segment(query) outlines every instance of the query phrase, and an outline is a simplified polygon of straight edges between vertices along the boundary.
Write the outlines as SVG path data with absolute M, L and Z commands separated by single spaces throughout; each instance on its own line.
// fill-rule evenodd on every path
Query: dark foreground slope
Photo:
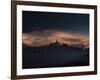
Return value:
M 81 48 L 73 47 L 66 45 L 61 45 L 54 43 L 55 44 L 51 44 L 47 46 L 35 47 L 30 47 L 23 45 L 24 46 L 23 49 L 23 59 L 22 57 L 23 61 L 23 68 L 40 68 L 55 67 L 61 67 L 76 66 L 85 66 L 89 65 L 89 48 L 85 49 Z

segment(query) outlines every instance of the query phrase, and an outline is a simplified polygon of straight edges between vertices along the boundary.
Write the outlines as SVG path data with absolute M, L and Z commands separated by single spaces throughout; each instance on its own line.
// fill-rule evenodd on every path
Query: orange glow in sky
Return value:
M 61 31 L 53 30 L 45 30 L 43 31 L 36 31 L 29 33 L 23 33 L 22 40 L 23 38 L 23 44 L 27 45 L 28 46 L 38 47 L 39 46 L 44 46 L 54 42 L 57 40 L 59 40 L 60 43 L 64 43 L 71 46 L 77 46 L 75 47 L 82 46 L 85 48 L 89 47 L 89 37 L 86 35 L 74 33 L 70 33 Z

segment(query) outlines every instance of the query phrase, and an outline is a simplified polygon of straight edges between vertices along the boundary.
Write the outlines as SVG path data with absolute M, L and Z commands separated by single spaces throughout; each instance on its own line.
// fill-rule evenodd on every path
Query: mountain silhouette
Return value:
M 82 47 L 69 46 L 69 45 L 62 43 L 59 42 L 59 41 L 55 41 L 57 42 L 51 43 L 45 46 L 35 47 L 31 47 L 24 44 L 23 45 L 23 68 L 27 69 L 28 68 L 41 68 L 56 67 L 62 67 L 77 66 L 85 66 L 89 65 L 89 48 L 85 48 L 85 49 Z

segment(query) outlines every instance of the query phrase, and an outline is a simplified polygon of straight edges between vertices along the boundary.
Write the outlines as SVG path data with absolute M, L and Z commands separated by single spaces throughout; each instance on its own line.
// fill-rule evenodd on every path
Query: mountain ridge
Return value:
M 23 47 L 27 47 L 38 48 L 47 48 L 51 46 L 55 46 L 66 47 L 81 48 L 82 49 L 88 49 L 88 47 L 85 48 L 85 47 L 81 45 L 79 46 L 71 45 L 64 43 L 59 42 L 61 41 L 56 40 L 56 42 L 50 43 L 48 45 L 40 46 L 29 46 L 25 44 L 23 44 Z

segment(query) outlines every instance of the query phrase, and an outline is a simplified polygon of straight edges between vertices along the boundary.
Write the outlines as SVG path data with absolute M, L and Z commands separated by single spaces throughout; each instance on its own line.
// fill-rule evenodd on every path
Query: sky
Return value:
M 48 12 L 41 12 L 27 11 L 23 11 L 23 43 L 29 46 L 41 46 L 46 45 L 50 43 L 55 42 L 57 40 L 58 40 L 63 43 L 67 43 L 66 44 L 79 46 L 81 45 L 85 47 L 88 47 L 89 43 L 89 14 L 81 14 L 77 13 L 79 14 L 73 13 L 64 13 Z
M 26 47 L 23 46 L 23 68 L 32 68 L 47 67 L 53 66 L 51 67 L 58 66 L 65 66 L 69 65 L 72 66 L 76 66 L 81 65 L 79 66 L 85 65 L 89 65 L 89 49 L 88 51 L 89 45 L 89 15 L 87 14 L 83 14 L 67 13 L 63 13 L 41 12 L 23 11 L 22 14 L 22 21 L 23 31 L 22 40 Z M 71 46 L 71 48 L 66 46 L 66 48 L 61 47 L 59 48 L 56 47 L 48 48 L 45 50 L 40 50 L 40 48 L 38 50 L 38 47 L 45 46 L 47 46 L 51 43 L 55 43 L 57 41 L 61 42 L 58 44 L 63 44 L 63 43 L 68 45 Z M 84 49 L 76 48 L 81 46 L 81 48 L 86 48 Z M 74 46 L 75 47 L 74 49 L 72 48 Z M 36 47 L 37 47 L 37 48 L 33 48 Z

